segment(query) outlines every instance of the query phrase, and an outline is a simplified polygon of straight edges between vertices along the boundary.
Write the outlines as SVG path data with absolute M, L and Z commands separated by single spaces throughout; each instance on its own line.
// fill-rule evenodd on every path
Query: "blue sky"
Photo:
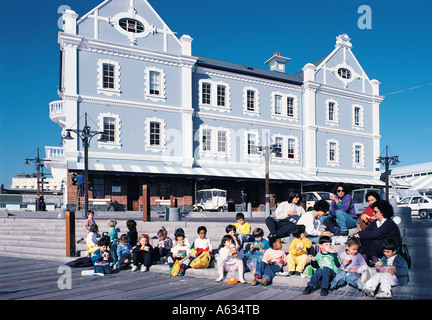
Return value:
M 307 63 L 316 61 L 333 50 L 336 38 L 340 34 L 347 33 L 351 38 L 354 53 L 368 76 L 381 82 L 380 91 L 382 95 L 426 84 L 432 82 L 431 1 L 419 0 L 376 0 L 372 1 L 364 0 L 149 0 L 151 4 L 170 28 L 180 36 L 188 33 L 193 39 L 193 54 L 239 63 L 259 68 L 267 68 L 264 62 L 276 52 L 292 59 L 287 65 L 285 72 L 295 74 Z M 24 166 L 25 158 L 35 158 L 37 146 L 43 151 L 45 146 L 60 146 L 60 127 L 49 119 L 49 102 L 59 99 L 57 92 L 59 73 L 59 47 L 57 42 L 59 7 L 66 4 L 82 16 L 103 0 L 52 0 L 36 1 L 0 1 L 0 151 L 0 184 L 10 187 L 12 177 L 19 173 L 31 173 L 35 171 L 34 166 Z M 432 111 L 432 85 L 386 96 L 380 108 L 381 151 L 387 145 L 401 160 L 400 166 L 432 161 L 431 127 Z M 372 29 L 359 30 L 358 21 L 362 14 L 357 13 L 360 5 L 369 5 L 372 13 Z

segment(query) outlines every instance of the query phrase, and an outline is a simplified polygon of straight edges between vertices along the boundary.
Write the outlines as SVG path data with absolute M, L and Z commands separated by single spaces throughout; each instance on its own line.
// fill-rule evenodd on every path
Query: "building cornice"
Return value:
M 125 46 L 101 40 L 91 39 L 86 38 L 79 35 L 72 35 L 59 32 L 59 42 L 61 47 L 68 46 L 72 46 L 76 47 L 80 50 L 90 52 L 101 53 L 108 56 L 115 56 L 149 62 L 187 68 L 191 68 L 195 65 L 197 58 L 191 56 L 177 55 L 161 52 L 152 51 L 141 48 Z
M 315 82 L 313 88 L 316 88 L 318 94 L 319 93 L 339 97 L 366 103 L 380 103 L 384 100 L 384 96 L 380 96 L 370 95 L 358 92 L 351 91 L 330 86 L 322 84 L 320 84 L 317 87 Z M 308 89 L 305 82 L 304 88 Z
M 123 107 L 127 107 L 141 109 L 145 109 L 159 111 L 170 112 L 185 113 L 192 114 L 194 109 L 184 109 L 180 107 L 170 106 L 164 106 L 152 104 L 135 102 L 131 101 L 114 99 L 108 99 L 99 97 L 85 96 L 80 96 L 79 101 L 83 102 L 99 104 L 106 105 Z M 71 96 L 71 98 L 75 99 L 75 96 Z M 65 100 L 66 99 L 70 98 L 65 96 Z

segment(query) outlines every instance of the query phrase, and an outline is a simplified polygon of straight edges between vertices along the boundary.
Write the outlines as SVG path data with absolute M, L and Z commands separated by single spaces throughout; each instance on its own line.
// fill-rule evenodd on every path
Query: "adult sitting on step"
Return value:
M 370 223 L 367 227 L 354 235 L 356 237 L 360 239 L 361 246 L 360 251 L 363 255 L 370 266 L 374 265 L 384 255 L 382 246 L 384 239 L 394 239 L 401 246 L 402 240 L 399 228 L 392 218 L 394 211 L 390 203 L 384 200 L 379 200 L 372 204 L 372 206 L 376 219 Z
M 273 236 L 277 236 L 280 238 L 287 237 L 290 235 L 292 228 L 297 222 L 300 218 L 305 212 L 304 208 L 299 205 L 301 194 L 293 190 L 289 195 L 288 200 L 280 203 L 275 211 L 275 218 L 271 217 L 266 218 L 265 222 L 269 230 L 269 237 Z
M 338 183 L 334 189 L 334 195 L 331 193 L 330 198 L 332 201 L 330 209 L 330 216 L 322 222 L 337 236 L 338 235 L 348 236 L 349 232 L 349 229 L 357 227 L 357 217 L 354 206 L 353 200 L 349 192 L 347 185 L 343 183 Z M 334 221 L 337 224 L 334 227 Z

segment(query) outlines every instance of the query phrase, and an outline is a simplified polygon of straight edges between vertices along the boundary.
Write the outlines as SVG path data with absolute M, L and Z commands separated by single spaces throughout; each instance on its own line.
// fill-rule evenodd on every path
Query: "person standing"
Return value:
M 242 189 L 241 194 L 242 210 L 244 212 L 248 211 L 247 210 L 247 195 Z

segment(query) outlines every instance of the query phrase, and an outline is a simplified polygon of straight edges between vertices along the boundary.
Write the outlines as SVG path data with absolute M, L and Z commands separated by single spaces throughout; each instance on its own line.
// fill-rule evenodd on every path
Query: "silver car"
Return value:
M 398 207 L 410 207 L 412 216 L 420 216 L 420 218 L 425 219 L 429 218 L 432 213 L 432 196 L 410 196 L 403 199 L 399 202 L 397 204 Z

